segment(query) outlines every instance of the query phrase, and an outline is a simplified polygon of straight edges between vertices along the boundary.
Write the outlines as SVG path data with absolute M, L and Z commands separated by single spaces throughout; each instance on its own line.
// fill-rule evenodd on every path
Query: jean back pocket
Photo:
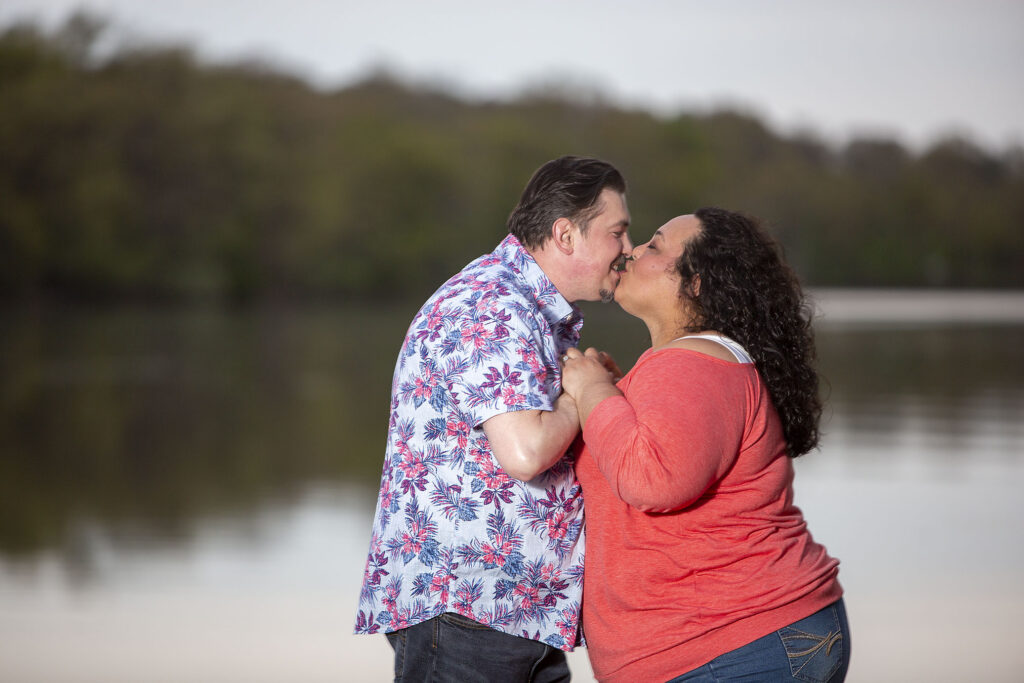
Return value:
M 789 659 L 791 671 L 794 678 L 811 683 L 827 683 L 843 663 L 844 636 L 835 605 L 831 605 L 812 615 L 778 631 Z

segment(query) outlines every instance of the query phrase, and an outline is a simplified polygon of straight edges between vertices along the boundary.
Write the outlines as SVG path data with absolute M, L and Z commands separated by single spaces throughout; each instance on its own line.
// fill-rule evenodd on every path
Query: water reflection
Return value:
M 414 305 L 385 311 L 345 308 L 234 310 L 7 311 L 0 314 L 0 605 L 0 679 L 25 681 L 136 680 L 387 680 L 388 649 L 384 640 L 349 637 L 383 451 L 391 370 Z M 1023 566 L 1019 491 L 1024 482 L 1024 315 L 985 322 L 918 315 L 909 325 L 887 299 L 885 320 L 873 320 L 862 301 L 854 314 L 825 316 L 818 328 L 820 362 L 829 395 L 822 452 L 797 461 L 797 498 L 815 533 L 840 560 L 859 649 L 849 680 L 969 680 L 974 670 L 970 657 L 950 661 L 935 653 L 956 653 L 967 640 L 992 669 L 986 680 L 1015 680 L 1024 661 L 1005 656 L 1023 598 L 1017 579 Z M 606 347 L 626 366 L 647 346 L 643 327 L 614 307 L 588 305 L 584 344 Z M 585 651 L 570 659 L 578 680 L 588 681 Z M 960 629 L 952 613 L 968 615 Z
M 68 563 L 88 569 L 79 549 L 80 528 L 96 522 L 119 543 L 131 544 L 155 539 L 180 540 L 192 536 L 196 521 L 207 515 L 244 515 L 261 505 L 295 496 L 312 482 L 350 480 L 373 482 L 379 477 L 378 453 L 384 436 L 391 368 L 409 313 L 322 310 L 308 311 L 166 311 L 126 310 L 97 312 L 48 310 L 5 314 L 0 323 L 0 501 L 0 553 L 24 557 L 48 548 L 64 548 Z
M 71 569 L 89 573 L 89 539 L 99 531 L 123 546 L 190 539 L 205 516 L 245 516 L 266 505 L 292 499 L 313 483 L 354 482 L 374 490 L 379 474 L 392 364 L 412 308 L 385 311 L 329 308 L 294 310 L 45 310 L 6 312 L 0 322 L 0 381 L 0 553 L 10 558 L 29 558 L 43 550 L 57 549 Z M 1024 407 L 1024 325 L 825 326 L 818 333 L 820 362 L 829 398 L 824 431 L 839 439 L 851 434 L 893 444 L 907 432 L 961 449 L 965 455 L 986 447 L 1013 459 L 1021 454 Z M 613 307 L 588 306 L 584 343 L 610 349 L 626 366 L 648 345 L 641 325 Z M 886 457 L 901 457 L 897 446 Z
M 983 451 L 1016 459 L 1024 452 L 1024 433 L 1020 419 L 1024 414 L 1024 392 L 1020 384 L 1024 371 L 1024 326 L 981 326 L 966 328 L 956 326 L 859 330 L 824 330 L 818 334 L 822 370 L 831 388 L 824 430 L 828 434 L 869 440 L 880 445 L 894 445 L 893 454 L 900 456 L 899 439 L 908 437 L 969 458 Z

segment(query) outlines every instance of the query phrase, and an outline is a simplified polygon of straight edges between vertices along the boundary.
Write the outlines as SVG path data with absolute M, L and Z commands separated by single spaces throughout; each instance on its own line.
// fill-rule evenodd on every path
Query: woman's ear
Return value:
M 699 296 L 701 287 L 701 278 L 699 274 L 694 274 L 690 282 L 690 290 L 693 297 L 695 298 Z

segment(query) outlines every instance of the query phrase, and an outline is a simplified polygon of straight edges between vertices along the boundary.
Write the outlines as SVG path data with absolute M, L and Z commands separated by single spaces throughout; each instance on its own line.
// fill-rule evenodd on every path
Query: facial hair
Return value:
M 618 273 L 622 273 L 625 269 L 626 260 L 632 260 L 632 257 L 627 256 L 624 254 L 620 254 L 612 264 L 612 270 Z M 605 289 L 603 288 L 599 290 L 600 299 L 602 303 L 610 303 L 614 301 L 615 291 L 614 293 L 614 287 L 611 289 Z

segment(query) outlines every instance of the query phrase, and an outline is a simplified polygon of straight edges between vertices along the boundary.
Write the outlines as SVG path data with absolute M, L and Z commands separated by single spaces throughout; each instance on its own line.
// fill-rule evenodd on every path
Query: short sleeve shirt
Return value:
M 543 642 L 566 651 L 577 645 L 583 570 L 583 502 L 570 454 L 528 483 L 508 477 L 495 459 L 481 425 L 495 414 L 528 409 L 551 410 L 561 388 L 558 358 L 566 349 L 577 345 L 583 317 L 558 291 L 516 237 L 509 235 L 492 253 L 476 259 L 436 291 L 413 319 L 400 353 L 393 378 L 390 421 L 383 472 L 357 617 L 356 633 L 392 632 L 448 612 L 455 612 L 503 632 Z

